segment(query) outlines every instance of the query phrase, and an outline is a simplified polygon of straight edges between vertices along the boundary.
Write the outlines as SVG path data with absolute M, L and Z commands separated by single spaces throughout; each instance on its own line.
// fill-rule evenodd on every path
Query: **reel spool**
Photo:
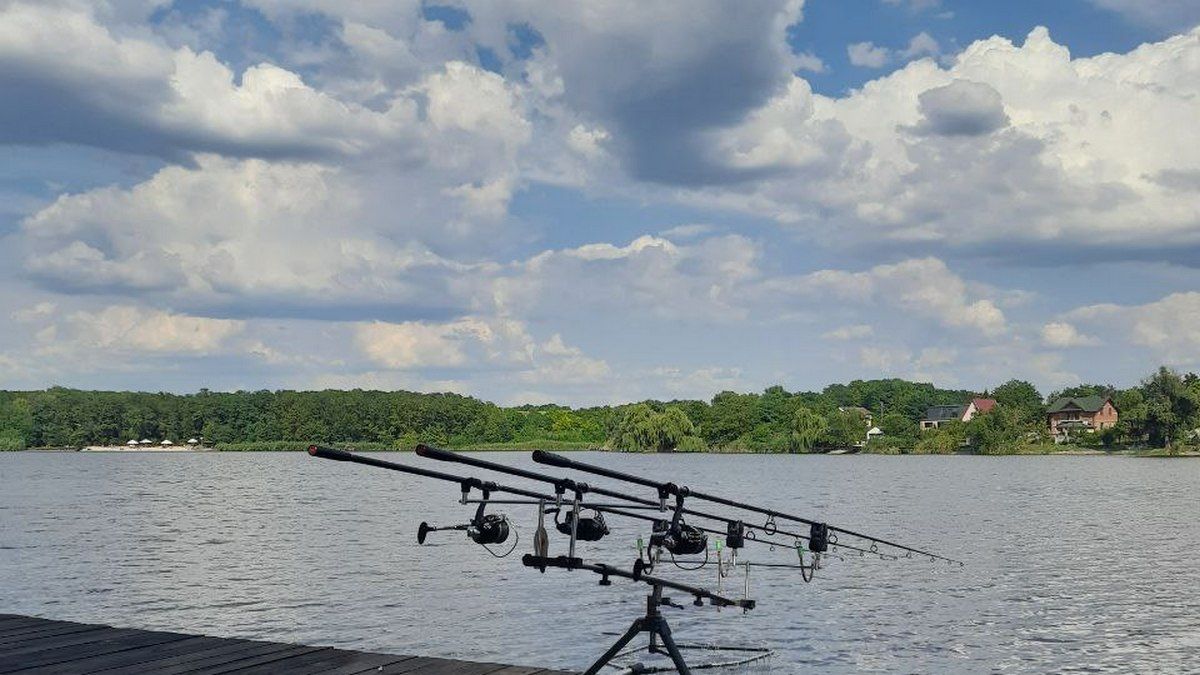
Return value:
M 654 521 L 650 544 L 656 546 L 661 546 L 674 555 L 680 556 L 698 554 L 704 552 L 707 547 L 707 534 L 699 529 L 682 522 L 674 523 L 664 520 Z
M 591 542 L 600 540 L 610 532 L 602 514 L 598 511 L 593 511 L 594 515 L 587 517 L 580 515 L 575 530 L 577 540 Z M 567 511 L 562 521 L 556 520 L 556 530 L 565 535 L 570 536 L 572 532 L 572 525 L 575 520 L 575 515 L 573 511 Z
M 467 529 L 468 536 L 477 544 L 484 545 L 500 544 L 507 540 L 510 532 L 510 528 L 506 516 L 499 514 L 488 514 L 473 522 Z

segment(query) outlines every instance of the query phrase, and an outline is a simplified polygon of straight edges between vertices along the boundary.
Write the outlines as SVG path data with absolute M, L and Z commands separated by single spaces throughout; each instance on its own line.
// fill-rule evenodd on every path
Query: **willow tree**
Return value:
M 807 452 L 815 446 L 826 430 L 827 425 L 825 418 L 806 407 L 798 407 L 792 418 L 791 433 L 792 449 Z

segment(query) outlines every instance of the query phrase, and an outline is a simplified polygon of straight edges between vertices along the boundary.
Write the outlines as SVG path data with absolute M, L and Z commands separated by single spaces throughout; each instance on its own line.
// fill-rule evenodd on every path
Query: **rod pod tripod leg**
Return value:
M 596 675 L 636 637 L 643 632 L 648 632 L 650 636 L 649 652 L 662 654 L 664 650 L 671 659 L 679 675 L 691 675 L 691 671 L 685 662 L 671 634 L 670 628 L 659 608 L 662 603 L 662 587 L 655 584 L 652 594 L 647 596 L 647 608 L 646 615 L 635 620 L 627 631 L 590 667 L 585 671 L 584 675 Z M 662 641 L 662 648 L 658 648 L 658 640 Z

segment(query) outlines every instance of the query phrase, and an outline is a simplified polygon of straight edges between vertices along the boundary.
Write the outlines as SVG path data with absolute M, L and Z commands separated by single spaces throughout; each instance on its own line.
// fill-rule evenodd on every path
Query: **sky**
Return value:
M 0 389 L 70 387 L 159 391 L 362 388 L 460 392 L 504 404 L 555 402 L 588 405 L 646 399 L 707 398 L 722 390 L 810 390 L 858 378 L 900 377 L 979 392 L 1016 377 L 1048 391 L 1086 381 L 1131 386 L 1159 365 L 1200 369 L 1200 4 L 1192 0 L 801 0 L 568 3 L 532 0 L 418 2 L 413 0 L 0 0 Z

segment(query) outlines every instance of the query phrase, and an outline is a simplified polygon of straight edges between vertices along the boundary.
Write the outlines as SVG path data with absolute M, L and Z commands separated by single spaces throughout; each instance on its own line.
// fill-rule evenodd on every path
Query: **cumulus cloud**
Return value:
M 756 264 L 761 252 L 755 242 L 741 235 L 715 236 L 685 244 L 645 234 L 622 246 L 605 243 L 589 244 L 574 248 L 545 251 L 515 265 L 498 276 L 490 286 L 491 299 L 500 310 L 526 316 L 560 316 L 581 311 L 621 310 L 661 318 L 726 322 L 746 316 L 747 308 L 737 292 L 760 274 Z
M 906 47 L 902 49 L 892 49 L 877 45 L 870 41 L 854 43 L 847 46 L 847 55 L 852 65 L 869 68 L 881 68 L 895 59 L 911 59 L 926 56 L 937 56 L 942 52 L 938 41 L 926 32 L 920 32 L 911 39 Z
M 1066 317 L 1072 321 L 1087 324 L 1095 331 L 1115 334 L 1118 338 L 1148 349 L 1157 357 L 1177 365 L 1191 366 L 1200 363 L 1200 292 L 1181 292 L 1170 294 L 1156 301 L 1140 305 L 1099 304 L 1082 307 L 1069 312 Z
M 359 326 L 356 335 L 357 345 L 368 358 L 380 365 L 396 369 L 462 366 L 472 359 L 489 363 L 510 364 L 526 364 L 532 361 L 535 344 L 521 321 L 498 319 L 488 321 L 474 316 L 458 320 L 444 323 L 417 322 L 389 323 L 376 321 Z
M 558 332 L 543 342 L 537 342 L 523 322 L 511 319 L 470 317 L 446 323 L 414 322 L 398 323 L 373 322 L 359 325 L 355 337 L 357 346 L 370 361 L 379 366 L 397 370 L 420 370 L 434 368 L 472 368 L 516 370 L 518 380 L 529 385 L 545 386 L 562 385 L 581 385 L 604 380 L 611 371 L 604 360 L 586 356 L 580 348 L 566 344 Z
M 387 139 L 401 138 L 413 122 L 414 108 L 404 99 L 381 113 L 340 102 L 306 85 L 296 74 L 266 63 L 249 68 L 238 77 L 210 52 L 195 52 L 186 47 L 173 50 L 149 38 L 116 35 L 83 8 L 17 2 L 0 7 L 0 82 L 9 104 L 0 109 L 0 141 L 20 143 L 79 143 L 178 159 L 198 150 L 245 156 L 306 156 L 362 152 Z
M 598 5 L 563 3 L 548 11 L 539 3 L 522 0 L 509 0 L 470 7 L 475 19 L 466 30 L 496 54 L 508 54 L 508 25 L 528 25 L 544 39 L 544 61 L 562 83 L 560 99 L 585 117 L 597 121 L 612 134 L 612 144 L 634 179 L 671 184 L 704 184 L 739 179 L 736 168 L 723 165 L 710 157 L 704 133 L 732 124 L 784 87 L 794 66 L 816 65 L 796 60 L 786 42 L 786 28 L 801 19 L 801 0 L 777 0 L 733 5 L 715 0 L 691 2 L 686 12 L 655 3 L 623 2 Z
M 952 136 L 977 136 L 993 132 L 1008 125 L 1009 120 L 998 92 L 989 85 L 965 80 L 956 80 L 947 85 L 930 89 L 921 93 L 918 98 L 922 118 L 915 128 L 918 133 Z
M 39 332 L 39 351 L 44 354 L 71 354 L 79 352 L 104 353 L 136 353 L 196 355 L 208 354 L 219 350 L 230 338 L 243 330 L 245 322 L 191 316 L 127 305 L 112 305 L 96 311 L 79 311 L 68 314 L 60 321 L 50 324 Z
M 824 336 L 785 360 L 844 358 L 863 370 L 970 380 L 1010 369 L 1043 383 L 1071 381 L 1070 350 L 1102 339 L 1185 362 L 1198 351 L 1186 321 L 1194 303 L 1185 292 L 1140 306 L 1095 305 L 1058 316 L 1041 316 L 1025 290 L 992 288 L 967 277 L 998 279 L 994 264 L 1187 256 L 1200 246 L 1198 30 L 1117 54 L 1075 59 L 1042 28 L 1017 44 L 999 37 L 978 41 L 951 58 L 928 32 L 886 47 L 864 42 L 851 61 L 875 68 L 917 59 L 842 96 L 823 96 L 796 73 L 823 69 L 820 59 L 788 48 L 786 28 L 801 19 L 802 2 L 695 3 L 684 13 L 649 2 L 547 7 L 531 0 L 504 0 L 465 7 L 462 27 L 425 19 L 421 3 L 246 0 L 284 32 L 300 17 L 326 15 L 316 44 L 282 45 L 266 59 L 209 50 L 223 26 L 150 25 L 145 18 L 168 5 L 154 0 L 0 2 L 0 86 L 14 103 L 0 109 L 0 144 L 83 144 L 155 157 L 153 174 L 89 181 L 33 208 L 0 250 L 9 269 L 45 303 L 4 311 L 15 319 L 0 348 L 8 360 L 31 356 L 19 341 L 108 363 L 135 363 L 141 354 L 210 357 L 235 352 L 257 366 L 298 371 L 290 384 L 356 383 L 493 392 L 510 400 L 616 400 L 768 384 L 789 368 L 773 360 L 775 325 Z M 556 207 L 582 196 L 540 190 L 545 184 L 575 188 L 580 195 L 646 206 L 685 205 L 687 214 L 644 225 L 589 219 L 586 233 L 565 222 L 540 223 L 512 205 L 525 187 L 534 204 L 548 192 Z M 750 342 L 754 355 L 713 358 L 707 349 Z M 788 231 L 759 236 L 745 213 L 777 221 Z M 1168 4 L 1096 1 L 1130 13 L 1169 9 Z M 262 323 L 278 320 L 309 342 L 286 343 Z M 157 326 L 154 340 L 121 326 Z M 937 3 L 893 0 L 917 11 Z
M 840 99 L 816 95 L 799 80 L 718 140 L 729 162 L 765 171 L 765 178 L 739 194 L 689 193 L 689 199 L 769 216 L 798 231 L 839 246 L 865 242 L 972 250 L 996 241 L 1025 255 L 1053 249 L 1056 260 L 1102 255 L 1123 258 L 1138 250 L 1200 245 L 1200 200 L 1181 198 L 1180 189 L 1193 193 L 1186 178 L 1200 166 L 1200 131 L 1190 121 L 1200 116 L 1200 93 L 1192 64 L 1200 53 L 1200 29 L 1124 53 L 1075 59 L 1039 27 L 1020 46 L 998 36 L 969 45 L 946 68 L 929 59 L 917 61 Z
M 881 68 L 891 59 L 891 50 L 876 45 L 872 42 L 865 42 L 853 43 L 847 46 L 847 55 L 852 65 L 871 68 Z
M 107 187 L 62 197 L 24 221 L 17 242 L 25 249 L 24 270 L 46 288 L 90 293 L 155 294 L 198 306 L 249 304 L 274 307 L 277 313 L 388 306 L 427 316 L 464 311 L 466 294 L 455 290 L 455 276 L 469 267 L 434 254 L 430 248 L 456 236 L 445 228 L 470 210 L 453 195 L 429 194 L 431 176 L 397 185 L 388 193 L 371 190 L 371 182 L 387 178 L 311 163 L 273 162 L 200 156 L 196 168 L 169 166 L 129 189 Z M 390 200 L 412 196 L 405 217 L 397 219 Z M 476 237 L 485 223 L 476 217 L 457 236 Z
M 1053 348 L 1066 348 L 1095 345 L 1100 343 L 1096 338 L 1082 334 L 1072 323 L 1056 321 L 1045 324 L 1041 330 L 1041 338 L 1044 345 Z
M 769 280 L 762 285 L 768 293 L 811 298 L 831 298 L 857 303 L 869 303 L 887 309 L 898 309 L 935 319 L 945 326 L 957 328 L 985 337 L 998 337 L 1008 329 L 1004 314 L 990 299 L 974 297 L 965 281 L 949 269 L 942 260 L 934 258 L 924 258 L 877 266 L 865 271 L 822 270 L 797 278 Z

